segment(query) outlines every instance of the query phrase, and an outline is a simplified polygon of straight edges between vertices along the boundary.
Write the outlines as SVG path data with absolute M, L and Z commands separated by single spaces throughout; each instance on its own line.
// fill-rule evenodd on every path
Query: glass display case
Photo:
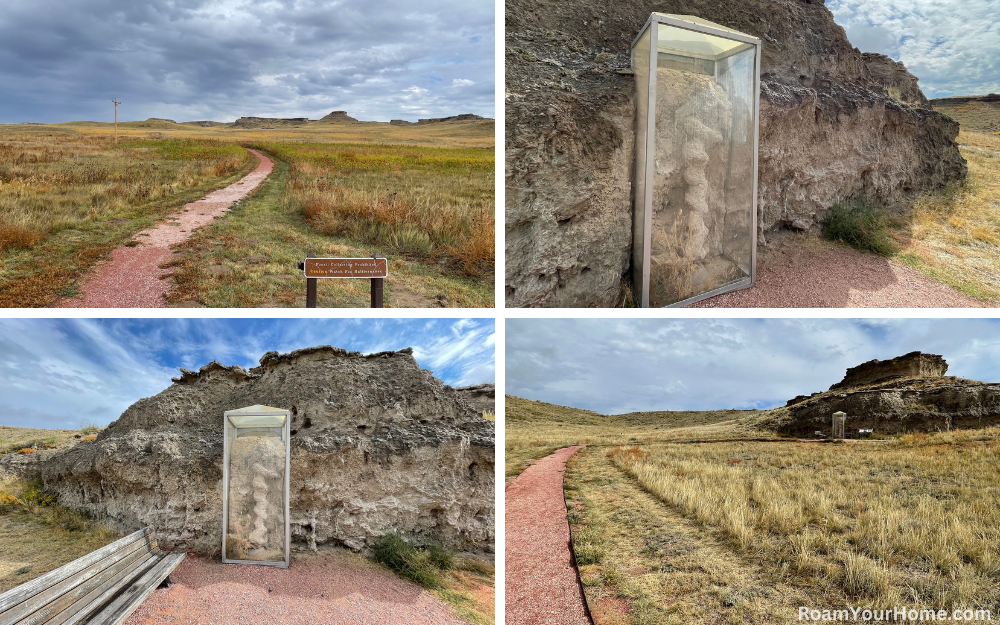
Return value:
M 260 564 L 288 567 L 290 542 L 289 519 L 290 414 L 287 410 L 260 405 L 224 412 L 223 519 L 222 562 Z
M 728 291 L 752 286 L 755 278 L 757 217 L 757 170 L 760 39 L 693 16 L 653 13 L 632 45 L 632 65 L 637 87 L 632 273 L 636 298 L 643 307 L 682 306 Z

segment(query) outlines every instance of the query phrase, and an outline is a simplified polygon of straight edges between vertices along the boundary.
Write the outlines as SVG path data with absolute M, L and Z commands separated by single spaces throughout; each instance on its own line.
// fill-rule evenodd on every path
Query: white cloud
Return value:
M 455 79 L 451 82 L 453 86 L 470 86 L 476 83 L 472 80 L 464 79 Z
M 909 71 L 919 78 L 921 88 L 928 97 L 981 94 L 1000 91 L 1000 2 L 992 0 L 829 0 L 828 7 L 834 14 L 836 22 L 844 27 L 852 44 L 863 51 L 882 53 L 904 63 Z

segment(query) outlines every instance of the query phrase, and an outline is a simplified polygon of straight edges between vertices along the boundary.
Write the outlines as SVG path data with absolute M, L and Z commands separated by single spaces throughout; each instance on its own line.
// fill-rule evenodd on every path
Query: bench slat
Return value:
M 89 604 L 92 600 L 110 586 L 120 586 L 136 576 L 137 572 L 158 557 L 145 547 L 130 554 L 85 583 L 64 594 L 41 609 L 33 613 L 30 618 L 22 622 L 26 625 L 41 623 L 56 625 L 62 623 L 78 610 Z
M 6 623 L 5 613 L 11 608 L 22 603 L 37 594 L 81 571 L 86 569 L 95 563 L 136 541 L 143 540 L 152 533 L 152 527 L 147 527 L 110 544 L 26 583 L 16 587 L 0 595 L 0 623 Z
M 87 625 L 121 625 L 133 611 L 137 609 L 149 594 L 156 589 L 186 556 L 185 552 L 172 552 L 165 555 L 162 560 L 139 579 L 120 596 L 91 620 L 87 621 Z

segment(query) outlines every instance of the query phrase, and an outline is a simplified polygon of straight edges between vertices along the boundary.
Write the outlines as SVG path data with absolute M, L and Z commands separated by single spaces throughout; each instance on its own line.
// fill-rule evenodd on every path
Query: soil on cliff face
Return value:
M 929 108 L 913 77 L 899 64 L 881 55 L 864 55 L 852 46 L 823 3 L 800 0 L 753 0 L 746 2 L 675 0 L 627 0 L 623 2 L 509 0 L 506 5 L 506 302 L 508 306 L 609 306 L 619 297 L 622 276 L 627 274 L 632 237 L 632 175 L 635 79 L 629 72 L 631 42 L 652 12 L 695 15 L 761 38 L 763 42 L 761 92 L 759 170 L 759 227 L 763 231 L 784 227 L 814 229 L 832 204 L 847 197 L 863 197 L 902 210 L 916 195 L 965 176 L 966 166 L 955 143 L 959 124 Z
M 184 370 L 167 390 L 133 404 L 92 443 L 49 455 L 22 472 L 43 480 L 46 489 L 57 494 L 62 505 L 85 510 L 126 530 L 152 524 L 162 545 L 212 553 L 221 549 L 222 509 L 223 412 L 259 404 L 289 409 L 291 416 L 290 520 L 292 539 L 313 545 L 328 542 L 358 549 L 370 547 L 379 536 L 393 530 L 413 539 L 492 552 L 494 535 L 494 423 L 482 418 L 483 396 L 491 393 L 484 387 L 477 390 L 478 406 L 469 402 L 464 392 L 451 388 L 417 365 L 409 350 L 366 355 L 330 347 L 318 347 L 283 354 L 266 353 L 257 367 L 249 370 L 212 363 L 195 372 Z M 280 528 L 275 523 L 247 523 L 245 541 L 249 549 L 269 549 L 269 536 Z M 266 509 L 268 518 L 280 518 L 283 511 Z

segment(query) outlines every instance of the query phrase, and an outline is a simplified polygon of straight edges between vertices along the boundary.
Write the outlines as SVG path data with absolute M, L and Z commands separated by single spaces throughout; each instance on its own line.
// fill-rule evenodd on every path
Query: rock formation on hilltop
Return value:
M 859 387 L 901 378 L 936 378 L 943 377 L 947 371 L 948 365 L 942 356 L 915 351 L 886 361 L 875 359 L 848 369 L 843 380 L 831 386 L 830 390 Z
M 450 388 L 417 365 L 409 350 L 363 355 L 325 346 L 284 353 L 268 352 L 252 370 L 212 363 L 195 372 L 187 370 L 160 394 L 134 403 L 95 440 L 49 456 L 31 468 L 63 505 L 85 510 L 126 530 L 152 524 L 162 544 L 212 553 L 221 547 L 222 503 L 223 412 L 260 403 L 291 411 L 290 515 L 292 539 L 312 544 L 334 542 L 356 549 L 368 548 L 381 535 L 394 530 L 415 540 L 492 550 L 494 535 L 494 423 L 482 418 L 480 407 L 465 398 L 478 392 Z
M 270 118 L 252 117 L 241 117 L 234 122 L 235 127 L 246 129 L 268 129 L 282 127 L 297 127 L 307 124 L 310 120 L 307 118 Z
M 864 428 L 883 434 L 917 431 L 943 431 L 955 428 L 976 428 L 1000 423 L 1000 384 L 974 381 L 945 375 L 948 366 L 942 356 L 912 352 L 903 356 L 883 361 L 873 360 L 849 369 L 843 380 L 831 386 L 829 391 L 796 397 L 787 403 L 772 426 L 776 431 L 798 436 L 808 436 L 817 431 L 829 434 L 833 412 L 847 413 L 846 426 L 848 433 Z
M 357 123 L 358 119 L 348 116 L 347 111 L 333 111 L 319 120 L 319 121 L 330 122 Z
M 506 3 L 506 302 L 508 306 L 605 306 L 614 304 L 630 262 L 635 79 L 630 73 L 630 44 L 652 12 L 695 15 L 758 37 L 763 41 L 761 89 L 759 173 L 759 227 L 763 233 L 782 227 L 809 229 L 817 226 L 830 206 L 843 198 L 862 197 L 888 205 L 902 206 L 918 194 L 964 176 L 967 169 L 955 143 L 959 125 L 928 107 L 915 81 L 900 64 L 880 55 L 865 55 L 853 47 L 822 2 L 811 0 L 753 0 L 738 3 L 721 0 L 628 0 L 612 3 L 583 0 L 551 3 L 511 0 Z

